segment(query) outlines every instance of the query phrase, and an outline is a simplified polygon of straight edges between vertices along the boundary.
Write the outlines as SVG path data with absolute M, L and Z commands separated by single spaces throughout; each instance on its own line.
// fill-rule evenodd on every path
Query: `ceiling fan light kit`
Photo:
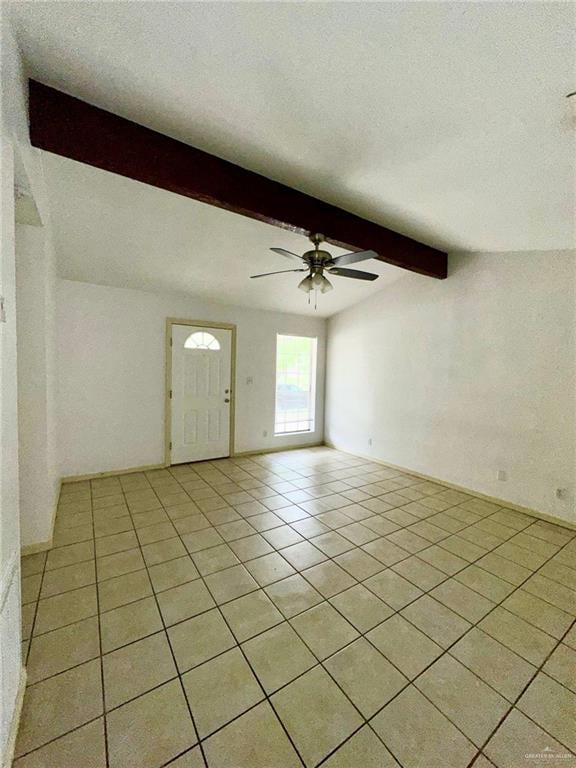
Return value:
M 314 289 L 318 290 L 322 293 L 326 293 L 333 289 L 333 285 L 322 273 L 316 272 L 312 279 L 312 284 Z
M 309 293 L 313 290 L 313 278 L 310 274 L 298 284 L 298 288 L 304 292 Z
M 251 276 L 251 278 L 259 278 L 282 273 L 301 272 L 308 272 L 307 276 L 298 284 L 298 288 L 308 294 L 308 301 L 312 291 L 324 294 L 331 291 L 334 287 L 324 274 L 326 272 L 331 275 L 359 280 L 372 281 L 378 278 L 378 274 L 343 268 L 343 265 L 352 264 L 372 258 L 377 258 L 378 254 L 372 250 L 357 252 L 351 252 L 334 258 L 328 251 L 319 248 L 324 239 L 323 235 L 313 234 L 309 237 L 315 248 L 306 252 L 301 256 L 281 248 L 270 248 L 274 252 L 291 260 L 300 262 L 301 268 L 276 271 Z

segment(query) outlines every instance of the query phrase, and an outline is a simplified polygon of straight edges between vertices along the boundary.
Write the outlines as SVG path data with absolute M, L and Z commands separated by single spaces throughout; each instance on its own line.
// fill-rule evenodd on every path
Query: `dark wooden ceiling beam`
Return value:
M 35 147 L 172 192 L 305 235 L 320 231 L 330 243 L 353 250 L 371 249 L 377 252 L 380 260 L 412 271 L 438 278 L 447 277 L 447 254 L 294 189 L 75 98 L 30 79 L 29 94 L 30 138 Z

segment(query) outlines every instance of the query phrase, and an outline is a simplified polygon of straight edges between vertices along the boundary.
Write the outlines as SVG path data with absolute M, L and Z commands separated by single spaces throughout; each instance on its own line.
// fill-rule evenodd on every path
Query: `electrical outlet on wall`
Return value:
M 263 437 L 267 437 L 268 435 L 268 430 L 264 430 L 263 433 Z
M 563 500 L 567 500 L 569 497 L 569 492 L 568 488 L 557 488 L 555 492 L 555 495 L 557 499 Z
M 373 441 L 371 437 L 369 438 L 368 439 L 368 446 L 372 447 Z
M 502 481 L 507 481 L 507 472 L 504 470 L 498 470 L 497 473 L 497 480 Z

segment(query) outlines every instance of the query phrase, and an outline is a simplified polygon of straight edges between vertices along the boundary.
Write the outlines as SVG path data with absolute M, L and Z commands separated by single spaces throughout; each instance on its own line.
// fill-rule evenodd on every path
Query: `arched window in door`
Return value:
M 184 347 L 187 349 L 192 349 L 216 351 L 220 350 L 220 344 L 216 338 L 211 334 L 207 332 L 194 332 L 185 340 Z

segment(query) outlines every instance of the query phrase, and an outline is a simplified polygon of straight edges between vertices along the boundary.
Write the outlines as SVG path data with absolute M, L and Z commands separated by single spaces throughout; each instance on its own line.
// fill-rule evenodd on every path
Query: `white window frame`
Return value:
M 315 432 L 316 408 L 317 359 L 318 338 L 315 336 L 309 336 L 277 333 L 276 338 L 275 361 L 275 384 L 274 393 L 275 397 L 274 408 L 274 437 L 287 437 L 300 434 L 309 434 Z M 308 418 L 300 421 L 309 421 L 309 428 L 290 431 L 278 431 L 277 414 L 277 395 L 279 374 L 278 361 L 279 338 L 299 338 L 308 339 L 312 342 L 311 347 L 311 356 L 310 363 L 311 367 Z

